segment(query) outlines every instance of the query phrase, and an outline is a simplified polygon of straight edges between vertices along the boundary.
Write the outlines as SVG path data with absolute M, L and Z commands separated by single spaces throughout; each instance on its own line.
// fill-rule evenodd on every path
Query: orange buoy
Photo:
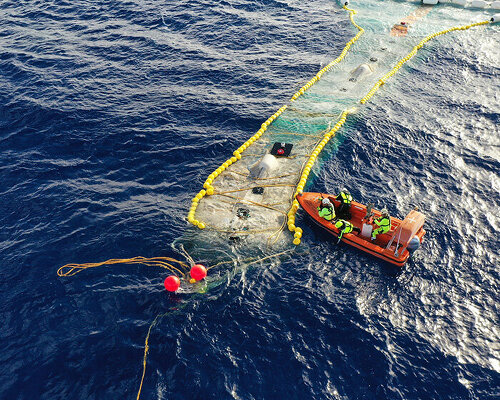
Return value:
M 171 275 L 167 277 L 164 282 L 165 289 L 170 292 L 174 292 L 179 289 L 180 285 L 180 280 L 177 276 L 173 275 Z
M 207 271 L 205 267 L 201 264 L 196 264 L 191 268 L 190 273 L 191 277 L 197 281 L 204 279 L 207 275 Z

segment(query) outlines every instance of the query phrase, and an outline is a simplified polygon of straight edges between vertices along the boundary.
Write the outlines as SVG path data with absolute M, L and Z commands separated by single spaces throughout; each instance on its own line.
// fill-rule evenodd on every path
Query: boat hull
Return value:
M 407 262 L 411 254 L 406 247 L 407 243 L 402 243 L 393 239 L 397 236 L 398 230 L 404 225 L 402 220 L 397 218 L 391 217 L 391 230 L 384 234 L 379 234 L 376 240 L 372 241 L 371 236 L 363 236 L 362 232 L 358 233 L 353 232 L 343 235 L 341 241 L 347 244 L 396 266 L 401 267 Z M 337 238 L 340 233 L 332 221 L 328 221 L 318 215 L 317 207 L 320 205 L 322 198 L 328 198 L 332 201 L 337 211 L 340 204 L 333 196 L 321 193 L 306 192 L 298 195 L 297 199 L 304 210 L 311 218 L 315 223 L 324 229 L 333 236 Z M 365 219 L 367 212 L 367 207 L 360 203 L 353 201 L 351 204 L 351 218 L 348 220 L 356 227 L 363 231 L 363 225 L 368 223 Z M 420 226 L 423 225 L 423 218 L 416 222 L 421 225 L 416 227 L 416 231 L 414 235 L 421 241 L 426 231 Z M 374 218 L 381 217 L 381 211 L 373 209 Z

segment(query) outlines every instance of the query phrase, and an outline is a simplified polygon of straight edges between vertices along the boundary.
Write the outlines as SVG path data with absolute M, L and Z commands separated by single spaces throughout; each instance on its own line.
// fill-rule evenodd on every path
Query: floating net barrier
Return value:
M 287 229 L 294 233 L 293 244 L 300 244 L 302 231 L 295 223 L 295 215 L 299 207 L 295 196 L 303 190 L 313 170 L 319 170 L 318 157 L 348 121 L 350 116 L 367 102 L 430 42 L 443 35 L 498 22 L 500 18 L 500 1 L 467 1 L 457 0 L 391 1 L 365 0 L 356 4 L 356 10 L 346 1 L 341 3 L 349 18 L 353 28 L 353 35 L 336 58 L 324 67 L 291 97 L 290 101 L 265 121 L 254 135 L 233 152 L 232 156 L 207 177 L 200 192 L 193 198 L 187 220 L 204 232 L 191 230 L 179 240 L 186 262 L 167 257 L 112 259 L 103 262 L 65 265 L 58 270 L 58 276 L 72 276 L 86 269 L 116 264 L 142 264 L 166 269 L 180 278 L 186 278 L 195 259 L 208 259 L 210 264 L 219 264 L 221 259 L 242 260 L 241 254 L 248 255 L 248 245 L 254 244 L 253 259 L 261 259 L 279 251 L 276 246 L 290 243 L 293 239 L 282 233 Z M 234 250 L 240 244 L 243 251 Z
M 312 171 L 319 170 L 318 158 L 328 144 L 342 129 L 349 117 L 374 96 L 377 91 L 414 57 L 428 42 L 442 35 L 465 30 L 498 21 L 499 2 L 473 2 L 449 1 L 444 5 L 432 0 L 422 2 L 366 0 L 362 2 L 355 2 L 356 11 L 346 2 L 342 2 L 343 8 L 349 15 L 355 34 L 343 49 L 339 56 L 322 69 L 291 97 L 290 101 L 264 122 L 254 135 L 233 152 L 232 156 L 207 177 L 200 192 L 193 198 L 187 218 L 190 223 L 203 230 L 217 233 L 217 235 L 199 234 L 199 240 L 203 237 L 222 244 L 235 244 L 244 241 L 246 247 L 270 248 L 288 243 L 300 244 L 303 230 L 295 224 L 295 214 L 300 206 L 294 196 L 304 190 Z M 293 233 L 293 239 L 282 233 L 287 229 Z

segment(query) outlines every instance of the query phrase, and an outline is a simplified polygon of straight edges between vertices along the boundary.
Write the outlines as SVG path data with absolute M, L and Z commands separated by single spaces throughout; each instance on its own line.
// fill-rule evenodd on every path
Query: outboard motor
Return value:
M 420 241 L 418 237 L 416 236 L 414 236 L 409 242 L 407 246 L 408 251 L 411 253 L 412 253 L 417 250 L 420 246 Z
M 386 248 L 388 249 L 395 241 L 395 255 L 398 256 L 398 254 L 406 249 L 410 252 L 412 252 L 418 249 L 420 245 L 420 241 L 417 235 L 423 228 L 425 220 L 425 215 L 419 212 L 416 209 L 411 211 L 404 219 L 399 227 L 395 230 L 391 239 L 388 243 Z

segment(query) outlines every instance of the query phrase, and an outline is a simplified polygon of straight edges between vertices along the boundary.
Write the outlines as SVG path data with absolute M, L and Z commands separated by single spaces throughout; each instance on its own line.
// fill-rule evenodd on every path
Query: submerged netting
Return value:
M 490 23 L 498 2 L 486 2 L 478 9 L 479 1 L 471 8 L 457 7 L 461 3 L 432 5 L 413 2 L 367 0 L 354 4 L 356 11 L 345 3 L 343 8 L 348 12 L 356 35 L 349 41 L 339 57 L 324 68 L 261 126 L 257 133 L 235 151 L 231 157 L 207 177 L 202 189 L 193 200 L 187 220 L 199 228 L 211 231 L 209 242 L 215 240 L 233 243 L 244 241 L 246 245 L 269 248 L 278 243 L 283 244 L 290 237 L 281 233 L 286 228 L 294 233 L 293 244 L 300 244 L 302 230 L 295 225 L 295 214 L 299 206 L 294 196 L 303 190 L 310 174 L 317 167 L 317 159 L 323 149 L 342 127 L 350 114 L 365 103 L 429 41 L 443 34 Z

